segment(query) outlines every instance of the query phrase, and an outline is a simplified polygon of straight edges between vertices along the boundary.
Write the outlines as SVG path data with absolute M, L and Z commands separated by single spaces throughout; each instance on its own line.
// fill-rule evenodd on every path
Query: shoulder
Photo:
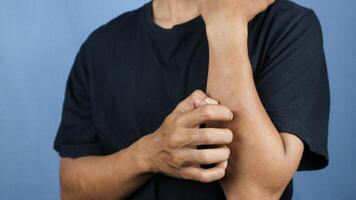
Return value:
M 311 9 L 304 6 L 298 4 L 292 1 L 288 0 L 276 0 L 274 4 L 271 7 L 271 8 L 276 10 L 277 11 L 287 11 L 294 14 L 303 14 L 309 12 Z
M 308 29 L 313 28 L 320 29 L 320 25 L 319 20 L 315 13 L 312 9 L 299 5 L 291 1 L 287 0 L 276 0 L 274 4 L 268 8 L 265 12 L 261 13 L 261 15 L 257 16 L 253 23 L 260 27 L 262 29 L 266 29 L 269 34 L 269 36 L 272 41 L 281 38 L 297 36 L 306 32 Z
M 311 27 L 319 27 L 320 25 L 318 18 L 313 10 L 297 4 L 291 1 L 287 0 L 276 0 L 274 4 L 270 6 L 267 10 L 263 12 L 254 19 L 250 24 L 253 29 L 251 30 L 258 30 L 256 37 L 268 37 L 271 41 L 278 39 L 274 37 L 282 37 L 286 35 L 290 35 L 291 33 L 302 32 Z
M 293 2 L 288 0 L 277 0 L 275 5 L 270 8 L 267 19 L 269 22 L 268 28 L 272 31 L 270 36 L 272 46 L 269 48 L 276 48 L 276 46 L 281 46 L 283 49 L 283 45 L 290 45 L 298 43 L 300 47 L 300 45 L 306 45 L 303 43 L 313 43 L 319 45 L 319 47 L 322 42 L 322 35 L 321 26 L 318 18 L 313 9 L 304 7 Z
M 318 19 L 317 18 L 313 10 L 310 8 L 305 7 L 298 4 L 292 1 L 286 0 L 276 0 L 274 4 L 268 8 L 265 12 L 265 17 L 273 19 L 278 23 L 295 23 L 301 20 L 305 20 L 305 21 Z
M 102 25 L 90 33 L 89 35 L 82 45 L 81 49 L 87 49 L 91 50 L 103 47 L 107 48 L 116 43 L 122 41 L 129 41 L 128 38 L 134 36 L 140 26 L 140 20 L 142 19 L 142 15 L 144 10 L 144 5 L 134 10 L 128 11 L 112 19 L 106 23 Z
M 258 53 L 263 62 L 264 58 L 277 56 L 283 51 L 299 48 L 303 48 L 307 45 L 312 45 L 316 48 L 322 48 L 322 33 L 320 24 L 318 18 L 313 10 L 297 4 L 288 0 L 276 0 L 274 4 L 270 6 L 267 10 L 256 16 L 254 20 L 253 19 L 249 25 L 250 43 L 249 44 L 261 51 L 259 51 L 250 50 L 254 53 Z

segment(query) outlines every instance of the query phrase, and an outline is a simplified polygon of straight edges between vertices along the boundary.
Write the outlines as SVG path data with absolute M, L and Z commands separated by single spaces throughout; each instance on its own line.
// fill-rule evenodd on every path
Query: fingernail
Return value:
M 215 100 L 209 97 L 205 98 L 205 103 L 210 104 L 218 104 L 218 101 Z
M 225 161 L 224 163 L 224 167 L 226 170 L 228 162 L 229 161 Z
M 233 112 L 230 112 L 230 116 L 231 115 L 230 117 L 232 121 L 233 118 Z

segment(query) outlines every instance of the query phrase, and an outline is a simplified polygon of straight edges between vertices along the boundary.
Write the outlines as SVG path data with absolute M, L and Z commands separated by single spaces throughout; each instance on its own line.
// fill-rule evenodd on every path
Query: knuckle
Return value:
M 205 96 L 205 93 L 201 90 L 198 89 L 196 90 L 192 93 L 192 97 L 195 98 L 197 98 Z
M 179 147 L 181 143 L 181 139 L 179 135 L 177 134 L 173 134 L 169 136 L 168 142 L 168 146 L 171 148 L 177 148 Z
M 204 118 L 210 119 L 213 115 L 213 110 L 211 106 L 204 106 L 201 111 Z
M 182 160 L 180 155 L 176 152 L 175 152 L 171 154 L 171 164 L 176 167 L 178 167 L 182 164 Z
M 203 164 L 208 162 L 209 158 L 207 154 L 203 151 L 202 150 L 199 154 L 198 159 L 202 164 L 203 162 Z
M 200 101 L 206 96 L 204 92 L 200 90 L 197 90 L 193 92 L 191 96 L 191 98 L 194 103 L 195 106 L 198 102 L 198 105 Z
M 209 131 L 207 130 L 203 130 L 201 135 L 200 137 L 202 141 L 202 143 L 209 144 L 212 139 L 212 137 Z
M 187 144 L 190 144 L 195 142 L 196 138 L 198 138 L 197 134 L 195 133 L 190 133 L 188 132 L 185 136 L 185 141 L 183 141 Z

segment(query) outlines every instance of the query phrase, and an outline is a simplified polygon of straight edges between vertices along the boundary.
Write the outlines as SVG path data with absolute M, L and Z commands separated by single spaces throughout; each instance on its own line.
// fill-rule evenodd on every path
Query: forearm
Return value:
M 247 42 L 247 25 L 242 24 L 234 29 L 226 30 L 207 27 L 207 31 L 209 42 L 209 69 L 207 89 L 208 95 L 216 99 L 234 111 L 234 120 L 227 124 L 222 124 L 233 130 L 235 139 L 231 146 L 232 152 L 230 162 L 231 168 L 237 168 L 241 173 L 227 175 L 223 188 L 228 197 L 232 197 L 242 199 L 258 199 L 262 198 L 272 199 L 281 194 L 285 186 L 286 180 L 290 178 L 295 171 L 299 161 L 297 156 L 287 154 L 301 154 L 292 146 L 286 145 L 281 134 L 277 131 L 265 110 L 257 92 L 254 82 L 251 64 L 249 60 Z M 282 168 L 289 169 L 283 171 Z
M 234 38 L 230 37 L 223 37 L 226 42 L 222 41 L 222 37 L 214 35 L 213 30 L 211 30 L 209 42 L 209 50 L 210 54 L 207 90 L 208 95 L 220 101 L 221 104 L 226 105 L 233 110 L 235 115 L 234 120 L 227 125 L 231 128 L 238 134 L 239 140 L 246 141 L 252 140 L 253 144 L 259 147 L 274 144 L 273 146 L 276 151 L 277 155 L 285 153 L 281 136 L 274 126 L 265 110 L 255 87 L 252 70 L 248 55 L 247 44 L 247 31 L 242 31 L 248 28 L 242 27 L 238 32 Z
M 102 200 L 109 199 L 122 199 L 126 197 L 143 185 L 152 175 L 146 172 L 149 170 L 138 156 L 140 155 L 139 144 L 135 143 L 129 147 L 111 155 L 105 156 L 91 156 L 74 159 L 62 158 L 61 163 L 61 195 L 63 200 L 80 199 L 98 199 Z
M 146 135 L 129 147 L 114 154 L 107 156 L 99 156 L 84 157 L 76 159 L 62 159 L 61 164 L 61 179 L 62 197 L 67 200 L 74 199 L 123 199 L 127 197 L 141 186 L 155 173 L 159 173 L 180 179 L 187 179 L 206 183 L 220 180 L 225 174 L 226 166 L 230 151 L 225 145 L 229 144 L 232 140 L 232 132 L 227 129 L 200 129 L 199 125 L 208 121 L 231 121 L 232 112 L 226 106 L 218 105 L 217 101 L 208 97 L 204 92 L 197 90 L 188 97 L 181 101 L 175 108 L 163 121 L 160 127 L 152 133 Z M 219 145 L 215 148 L 209 149 L 196 149 L 197 145 Z M 199 166 L 205 164 L 217 164 L 213 168 L 206 169 Z

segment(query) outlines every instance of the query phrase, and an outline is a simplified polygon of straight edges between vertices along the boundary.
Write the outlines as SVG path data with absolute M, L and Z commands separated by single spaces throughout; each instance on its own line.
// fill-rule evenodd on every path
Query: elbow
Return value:
M 71 165 L 72 160 L 68 158 L 61 158 L 60 163 L 60 170 L 59 174 L 60 186 L 60 195 L 62 200 L 69 200 L 76 199 L 78 198 L 74 195 L 78 193 L 74 191 L 73 191 L 75 187 L 73 187 L 73 182 L 74 178 L 72 178 L 71 168 L 70 164 Z
M 295 135 L 290 133 L 280 133 L 284 148 L 284 155 L 283 162 L 287 164 L 288 168 L 295 172 L 299 166 L 300 163 L 304 152 L 304 144 L 302 140 Z
M 295 174 L 299 166 L 303 153 L 304 149 L 304 145 L 302 141 L 296 136 L 292 134 L 285 133 L 281 133 L 283 148 L 275 148 L 280 150 L 274 153 L 274 157 L 264 163 L 263 170 L 266 174 L 265 178 L 261 180 L 261 185 L 263 185 L 261 188 L 263 194 L 271 198 L 266 199 L 279 199 L 285 189 Z
M 274 180 L 270 186 L 270 190 L 271 196 L 277 196 L 281 195 L 288 184 L 295 174 L 300 164 L 301 160 L 304 150 L 304 145 L 302 141 L 296 136 L 292 134 L 286 133 L 281 133 L 281 136 L 284 147 L 284 151 L 282 156 L 280 158 L 277 165 L 275 165 L 274 176 Z
M 60 171 L 59 175 L 60 181 L 60 195 L 62 200 L 71 200 L 92 199 L 90 198 L 89 198 L 85 191 L 87 191 L 86 186 L 82 183 L 86 183 L 82 179 L 81 175 L 77 171 L 74 166 L 75 164 L 75 160 L 74 159 L 66 158 L 61 158 L 60 165 Z

